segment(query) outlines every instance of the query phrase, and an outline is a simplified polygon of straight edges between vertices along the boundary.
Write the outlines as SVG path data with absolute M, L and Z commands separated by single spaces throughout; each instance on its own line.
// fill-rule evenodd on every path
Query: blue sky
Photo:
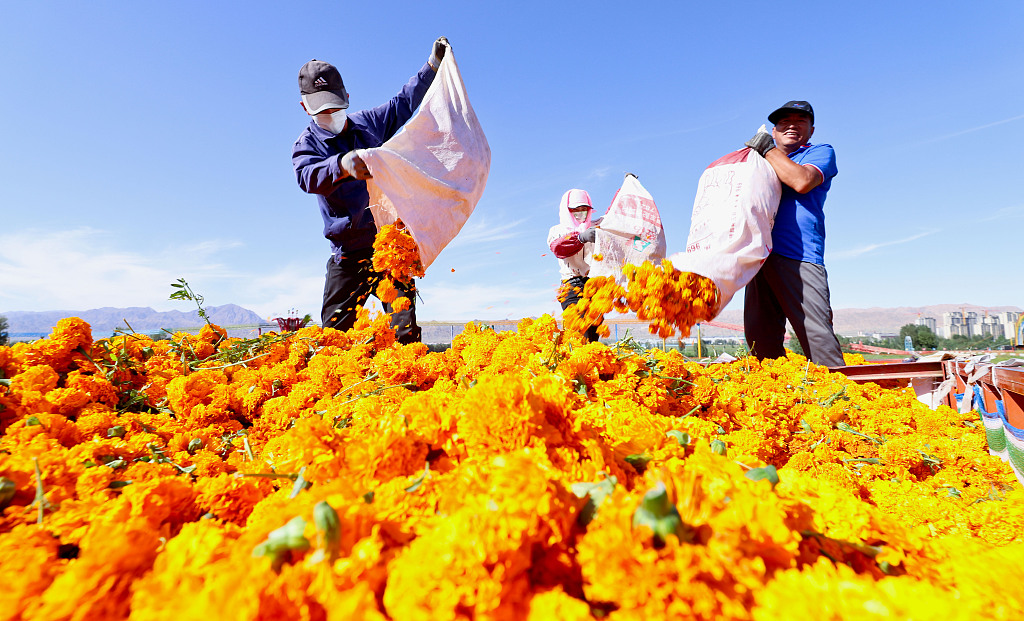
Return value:
M 894 2 L 816 3 L 773 10 L 764 2 L 651 2 L 647 3 L 545 2 L 490 3 L 466 2 L 365 3 L 227 2 L 5 2 L 0 33 L 0 311 L 136 306 L 188 310 L 186 303 L 168 300 L 171 282 L 184 277 L 212 306 L 235 302 L 269 318 L 290 310 L 319 315 L 328 246 L 314 198 L 297 189 L 290 161 L 290 146 L 309 120 L 299 106 L 298 67 L 314 56 L 339 66 L 355 109 L 383 104 L 424 64 L 436 36 L 447 35 L 493 154 L 487 189 L 461 235 L 441 254 L 421 282 L 421 320 L 503 319 L 554 312 L 558 269 L 544 241 L 562 193 L 573 186 L 587 189 L 602 212 L 627 171 L 637 174 L 660 208 L 670 253 L 684 248 L 697 180 L 707 164 L 744 143 L 777 105 L 791 99 L 808 99 L 816 109 L 816 140 L 836 148 L 839 172 L 828 198 L 826 258 L 835 309 L 958 303 L 1024 306 L 1019 261 L 1024 220 L 1024 83 L 1023 2 Z

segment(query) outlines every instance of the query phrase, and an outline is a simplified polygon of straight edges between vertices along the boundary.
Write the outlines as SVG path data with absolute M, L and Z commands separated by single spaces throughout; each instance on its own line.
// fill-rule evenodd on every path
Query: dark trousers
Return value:
M 808 359 L 817 364 L 832 367 L 844 365 L 841 349 L 833 328 L 833 318 L 825 266 L 788 258 L 772 253 L 745 290 L 744 311 L 744 326 L 747 343 L 752 353 L 760 359 L 781 357 L 785 355 L 784 341 L 787 318 L 790 323 Z
M 352 328 L 356 320 L 356 307 L 365 304 L 370 295 L 375 295 L 375 289 L 383 275 L 373 270 L 372 263 L 372 249 L 346 254 L 340 263 L 336 263 L 332 255 L 327 263 L 322 312 L 321 316 L 324 327 L 345 330 Z M 391 325 L 396 328 L 397 341 L 404 344 L 421 341 L 421 328 L 416 324 L 415 307 L 415 282 L 410 287 L 396 282 L 395 285 L 399 292 L 398 299 L 405 297 L 411 301 L 408 310 L 392 313 L 392 304 L 381 302 L 385 312 L 391 315 Z
M 579 301 L 584 287 L 589 278 L 577 276 L 564 281 L 562 283 L 559 299 L 563 311 L 575 304 Z M 596 326 L 590 326 L 584 333 L 585 338 L 590 342 L 595 342 L 599 340 Z

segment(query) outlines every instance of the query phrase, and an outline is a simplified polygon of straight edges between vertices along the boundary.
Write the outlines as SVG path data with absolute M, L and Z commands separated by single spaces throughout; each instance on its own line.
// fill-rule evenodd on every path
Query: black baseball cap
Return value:
M 348 95 L 341 77 L 336 67 L 324 61 L 312 59 L 300 69 L 298 80 L 303 102 L 309 114 L 316 114 L 326 109 L 333 108 L 348 108 Z
M 814 122 L 814 114 L 813 109 L 810 103 L 806 101 L 790 101 L 785 104 L 771 113 L 767 119 L 774 125 L 784 116 L 790 112 L 801 112 L 809 115 L 812 126 Z

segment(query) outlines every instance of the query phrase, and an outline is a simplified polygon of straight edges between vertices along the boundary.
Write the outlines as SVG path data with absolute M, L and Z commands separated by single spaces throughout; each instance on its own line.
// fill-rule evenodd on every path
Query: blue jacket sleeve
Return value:
M 293 147 L 292 161 L 299 187 L 306 193 L 325 195 L 332 193 L 342 181 L 343 173 L 340 168 L 340 158 L 342 154 L 328 155 L 321 152 L 310 138 L 308 131 L 303 133 L 295 143 Z
M 437 73 L 428 64 L 424 64 L 417 74 L 413 76 L 400 92 L 387 103 L 369 110 L 365 110 L 363 119 L 372 133 L 379 138 L 381 144 L 395 135 L 398 131 L 413 114 L 422 101 L 424 96 Z

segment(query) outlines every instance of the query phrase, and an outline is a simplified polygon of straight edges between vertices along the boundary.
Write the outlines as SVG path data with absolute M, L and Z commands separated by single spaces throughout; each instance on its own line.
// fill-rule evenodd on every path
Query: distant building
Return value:
M 942 314 L 942 324 L 932 331 L 944 338 L 951 338 L 955 336 L 963 336 L 969 338 L 984 336 L 995 338 L 1013 338 L 1015 324 L 1021 313 L 1009 311 L 990 314 L 986 312 L 982 315 L 974 311 L 967 312 L 962 311 Z M 932 318 L 921 318 L 917 321 L 927 320 Z
M 918 317 L 916 321 L 916 325 L 921 325 L 926 327 L 932 332 L 937 334 L 937 322 L 935 318 L 931 317 Z
M 1004 311 L 994 315 L 1003 326 L 1003 336 L 1011 340 L 1011 343 L 1015 336 L 1015 327 L 1018 320 L 1020 319 L 1021 313 L 1009 311 Z

